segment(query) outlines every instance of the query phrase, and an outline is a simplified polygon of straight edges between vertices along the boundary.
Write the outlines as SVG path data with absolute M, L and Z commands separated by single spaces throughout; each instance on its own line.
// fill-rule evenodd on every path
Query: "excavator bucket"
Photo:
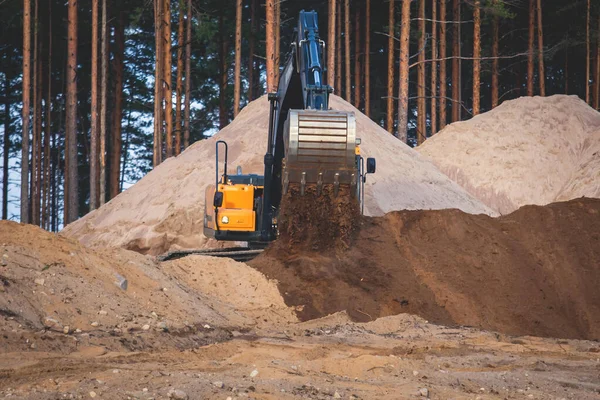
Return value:
M 300 192 L 303 196 L 307 185 L 316 185 L 317 194 L 321 193 L 324 185 L 333 185 L 334 195 L 338 194 L 340 186 L 351 186 L 350 193 L 355 194 L 358 181 L 358 175 L 356 157 L 356 125 L 354 113 L 349 112 L 310 110 L 290 110 L 288 116 L 284 130 L 284 136 L 285 156 L 283 166 L 283 193 L 286 194 L 290 183 L 300 184 Z

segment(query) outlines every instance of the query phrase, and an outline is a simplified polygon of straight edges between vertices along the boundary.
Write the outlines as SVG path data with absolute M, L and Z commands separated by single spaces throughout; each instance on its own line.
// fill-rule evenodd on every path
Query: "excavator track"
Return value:
M 254 258 L 263 252 L 263 249 L 259 249 L 246 247 L 232 247 L 234 248 L 215 249 L 193 250 L 177 250 L 166 253 L 157 257 L 158 261 L 167 261 L 177 259 L 191 255 L 198 255 L 214 257 L 230 258 L 236 261 L 241 262 L 248 261 Z

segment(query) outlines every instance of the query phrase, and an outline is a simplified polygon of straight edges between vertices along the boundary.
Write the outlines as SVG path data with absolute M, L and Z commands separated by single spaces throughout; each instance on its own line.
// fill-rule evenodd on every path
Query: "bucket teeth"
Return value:
M 305 195 L 306 181 L 306 172 L 302 172 L 301 185 L 301 196 L 303 196 Z
M 337 197 L 339 193 L 339 186 L 340 188 L 339 178 L 340 174 L 339 173 L 335 173 L 334 178 L 334 196 Z
M 318 174 L 317 187 L 317 195 L 320 196 L 322 192 L 323 186 L 323 174 L 322 172 Z

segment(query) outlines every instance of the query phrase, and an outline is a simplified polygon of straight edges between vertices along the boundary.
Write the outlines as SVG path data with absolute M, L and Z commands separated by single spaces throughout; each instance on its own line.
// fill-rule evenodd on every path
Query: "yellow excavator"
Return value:
M 334 111 L 329 109 L 329 96 L 333 90 L 331 86 L 324 83 L 324 69 L 321 62 L 324 58 L 325 44 L 319 37 L 316 11 L 301 11 L 291 46 L 291 51 L 281 75 L 277 92 L 268 94 L 270 109 L 267 151 L 264 157 L 264 175 L 242 174 L 239 166 L 235 174 L 229 174 L 227 162 L 228 147 L 226 142 L 220 140 L 216 142 L 216 169 L 215 184 L 208 187 L 205 194 L 204 234 L 208 237 L 226 241 L 244 241 L 252 244 L 269 242 L 277 238 L 277 216 L 282 196 L 286 194 L 291 184 L 299 185 L 301 197 L 308 186 L 315 187 L 318 196 L 326 185 L 332 185 L 333 192 L 337 197 L 341 187 L 350 187 L 342 193 L 350 193 L 358 203 L 364 203 L 364 186 L 367 174 L 374 173 L 376 169 L 375 158 L 364 159 L 360 153 L 360 141 L 357 137 L 355 116 L 353 112 Z M 224 164 L 223 173 L 219 174 L 219 146 L 224 149 Z

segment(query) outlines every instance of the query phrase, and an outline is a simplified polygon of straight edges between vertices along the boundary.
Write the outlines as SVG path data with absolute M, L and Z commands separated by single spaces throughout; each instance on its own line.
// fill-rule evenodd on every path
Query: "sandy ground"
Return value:
M 199 248 L 216 246 L 216 242 L 207 240 L 202 234 L 205 188 L 215 180 L 215 140 L 226 140 L 229 146 L 229 161 L 230 171 L 241 165 L 244 173 L 257 173 L 262 175 L 264 171 L 263 160 L 265 154 L 269 107 L 265 96 L 247 105 L 234 121 L 212 138 L 195 143 L 179 156 L 168 159 L 133 186 L 105 205 L 66 227 L 63 232 L 89 246 L 121 247 L 140 252 L 155 255 L 177 248 Z M 370 215 L 382 215 L 393 210 L 410 209 L 434 209 L 457 208 L 470 213 L 495 213 L 451 180 L 417 152 L 396 139 L 359 111 L 340 98 L 332 95 L 331 104 L 334 109 L 356 112 L 357 134 L 362 140 L 361 150 L 364 156 L 377 158 L 377 173 L 369 177 L 366 186 L 365 214 Z
M 432 325 L 416 317 L 405 315 L 384 318 L 367 324 L 350 323 L 344 314 L 336 314 L 325 319 L 289 325 L 261 334 L 233 330 L 219 336 L 207 331 L 199 341 L 187 346 L 159 348 L 141 345 L 133 351 L 117 344 L 137 340 L 137 344 L 170 342 L 170 333 L 145 332 L 122 335 L 116 345 L 99 335 L 84 334 L 66 335 L 49 332 L 22 333 L 17 329 L 2 332 L 4 336 L 17 337 L 21 342 L 53 342 L 57 350 L 4 353 L 0 359 L 0 396 L 7 398 L 51 399 L 74 398 L 138 399 L 186 398 L 191 399 L 399 399 L 599 399 L 600 346 L 594 342 L 509 336 L 467 328 L 455 328 Z
M 416 149 L 429 159 L 443 172 L 488 206 L 503 214 L 509 213 L 522 206 L 532 204 L 542 205 L 582 197 L 600 197 L 600 114 L 576 96 L 557 95 L 548 97 L 526 97 L 504 102 L 497 108 L 466 121 L 451 124 Z

